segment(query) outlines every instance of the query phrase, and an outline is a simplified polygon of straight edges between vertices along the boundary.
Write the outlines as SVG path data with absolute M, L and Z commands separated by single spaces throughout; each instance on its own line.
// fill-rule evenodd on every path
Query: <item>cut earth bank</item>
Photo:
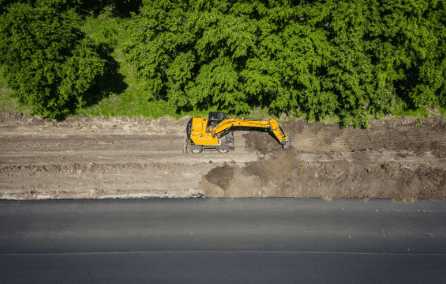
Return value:
M 235 132 L 235 149 L 226 155 L 213 151 L 206 151 L 201 154 L 183 153 L 185 127 L 190 117 L 185 117 L 177 121 L 167 117 L 157 119 L 103 118 L 94 118 L 82 115 L 61 122 L 46 120 L 16 112 L 0 113 L 0 199 L 93 198 L 174 197 L 319 197 L 329 200 L 333 198 L 388 198 L 400 202 L 411 202 L 421 198 L 436 200 L 446 200 L 446 122 L 437 111 L 431 111 L 432 117 L 424 119 L 420 125 L 417 118 L 402 117 L 396 120 L 388 114 L 384 120 L 371 120 L 369 129 L 339 128 L 339 124 L 310 123 L 300 120 L 281 124 L 285 132 L 292 137 L 293 147 L 284 151 L 274 138 L 266 132 Z

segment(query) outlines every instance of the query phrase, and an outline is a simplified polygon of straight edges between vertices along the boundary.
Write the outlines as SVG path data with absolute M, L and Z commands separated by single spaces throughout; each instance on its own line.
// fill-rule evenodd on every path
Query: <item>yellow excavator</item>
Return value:
M 275 119 L 255 119 L 233 118 L 227 118 L 224 112 L 210 112 L 208 118 L 191 118 L 186 127 L 186 139 L 183 150 L 186 154 L 188 149 L 195 154 L 202 153 L 203 150 L 216 150 L 220 153 L 227 153 L 231 150 L 229 149 L 234 147 L 234 137 L 233 132 L 236 130 L 241 130 L 264 129 L 270 132 L 278 141 L 284 149 L 292 146 L 291 138 L 285 134 Z

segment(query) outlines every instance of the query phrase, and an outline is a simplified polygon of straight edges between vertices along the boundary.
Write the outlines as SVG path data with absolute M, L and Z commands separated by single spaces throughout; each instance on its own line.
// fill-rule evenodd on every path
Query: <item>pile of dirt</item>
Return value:
M 205 196 L 214 197 L 321 197 L 327 200 L 334 198 L 389 198 L 395 201 L 414 201 L 421 198 L 440 200 L 446 200 L 446 121 L 439 116 L 425 119 L 420 123 L 417 118 L 406 117 L 396 120 L 388 115 L 385 120 L 371 121 L 369 129 L 340 128 L 338 124 L 309 123 L 302 120 L 284 123 L 282 127 L 287 135 L 293 138 L 293 147 L 284 151 L 271 135 L 255 131 L 244 134 L 248 150 L 267 156 L 242 167 L 234 164 L 212 169 L 200 183 Z M 310 160 L 303 158 L 306 153 L 324 153 L 325 159 Z M 226 177 L 230 173 L 231 181 Z M 388 161 L 384 161 L 386 157 L 390 157 Z
M 231 168 L 227 166 L 213 169 L 206 176 L 207 185 L 202 181 L 204 195 L 210 197 L 319 197 L 329 200 L 333 198 L 389 198 L 395 201 L 414 201 L 421 198 L 436 200 L 446 200 L 446 171 L 445 167 L 437 168 L 429 164 L 406 164 L 395 162 L 380 164 L 371 163 L 365 167 L 358 161 L 351 162 L 341 161 L 311 163 L 301 160 L 291 153 L 282 153 L 260 161 L 250 163 L 243 168 L 236 165 Z M 228 178 L 221 174 L 231 172 L 234 178 L 228 184 Z M 251 180 L 250 184 L 246 184 L 247 179 Z
M 353 151 L 388 150 L 403 151 L 412 151 L 417 155 L 421 155 L 428 152 L 437 157 L 442 158 L 446 158 L 446 153 L 445 149 L 446 145 L 446 120 L 442 118 L 438 115 L 433 118 L 429 118 L 423 119 L 421 123 L 415 118 L 403 117 L 395 120 L 389 115 L 383 120 L 370 120 L 371 127 L 367 129 L 354 128 L 350 126 L 341 130 L 338 124 L 326 124 L 319 122 L 311 123 L 300 120 L 292 122 L 286 122 L 281 126 L 287 135 L 292 137 L 294 149 L 306 152 L 330 152 Z M 247 146 L 248 150 L 257 152 L 263 154 L 272 154 L 279 153 L 281 150 L 277 142 L 272 136 L 253 131 L 243 135 L 247 142 Z
M 220 187 L 224 190 L 228 189 L 229 185 L 233 180 L 235 168 L 234 166 L 229 166 L 226 162 L 223 166 L 215 168 L 205 175 L 205 178 L 212 183 Z

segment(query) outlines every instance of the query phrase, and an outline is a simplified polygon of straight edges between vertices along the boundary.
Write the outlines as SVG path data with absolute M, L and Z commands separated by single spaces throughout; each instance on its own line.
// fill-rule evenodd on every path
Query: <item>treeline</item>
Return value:
M 243 114 L 257 106 L 265 106 L 274 114 L 285 112 L 299 114 L 306 113 L 309 119 L 320 119 L 334 113 L 342 119 L 342 124 L 367 125 L 366 115 L 381 115 L 396 109 L 420 107 L 430 105 L 446 107 L 446 0 L 329 0 L 325 1 L 247 0 L 166 0 L 120 1 L 122 11 L 104 0 L 115 9 L 117 17 L 132 17 L 134 33 L 125 46 L 126 60 L 134 66 L 137 76 L 147 90 L 147 99 L 161 99 L 167 101 L 179 110 L 205 109 L 212 106 L 236 114 Z M 87 7 L 81 2 L 58 0 L 38 0 L 2 6 L 3 14 L 0 19 L 0 64 L 6 67 L 9 83 L 18 96 L 37 105 L 38 112 L 50 117 L 68 110 L 71 105 L 82 105 L 84 95 L 100 75 L 106 63 L 95 48 L 79 30 L 83 16 L 98 13 L 103 6 Z

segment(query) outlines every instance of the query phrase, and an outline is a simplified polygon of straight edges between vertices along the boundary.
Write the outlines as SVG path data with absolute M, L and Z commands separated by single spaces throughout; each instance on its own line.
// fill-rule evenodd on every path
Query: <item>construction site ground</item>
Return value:
M 384 120 L 369 121 L 371 128 L 364 129 L 349 127 L 341 130 L 338 124 L 308 123 L 301 119 L 281 124 L 285 133 L 292 137 L 293 147 L 285 150 L 268 132 L 242 131 L 235 133 L 235 148 L 227 154 L 221 154 L 216 151 L 205 151 L 201 154 L 183 153 L 186 125 L 190 117 L 185 117 L 177 121 L 167 116 L 159 119 L 95 118 L 81 115 L 61 122 L 46 120 L 16 112 L 0 113 L 0 199 L 120 198 L 153 197 L 319 197 L 329 200 L 333 198 L 389 198 L 398 202 L 412 202 L 418 199 L 446 200 L 446 122 L 438 112 L 433 112 L 433 117 L 424 119 L 420 124 L 417 118 L 402 117 L 396 120 L 388 114 Z

